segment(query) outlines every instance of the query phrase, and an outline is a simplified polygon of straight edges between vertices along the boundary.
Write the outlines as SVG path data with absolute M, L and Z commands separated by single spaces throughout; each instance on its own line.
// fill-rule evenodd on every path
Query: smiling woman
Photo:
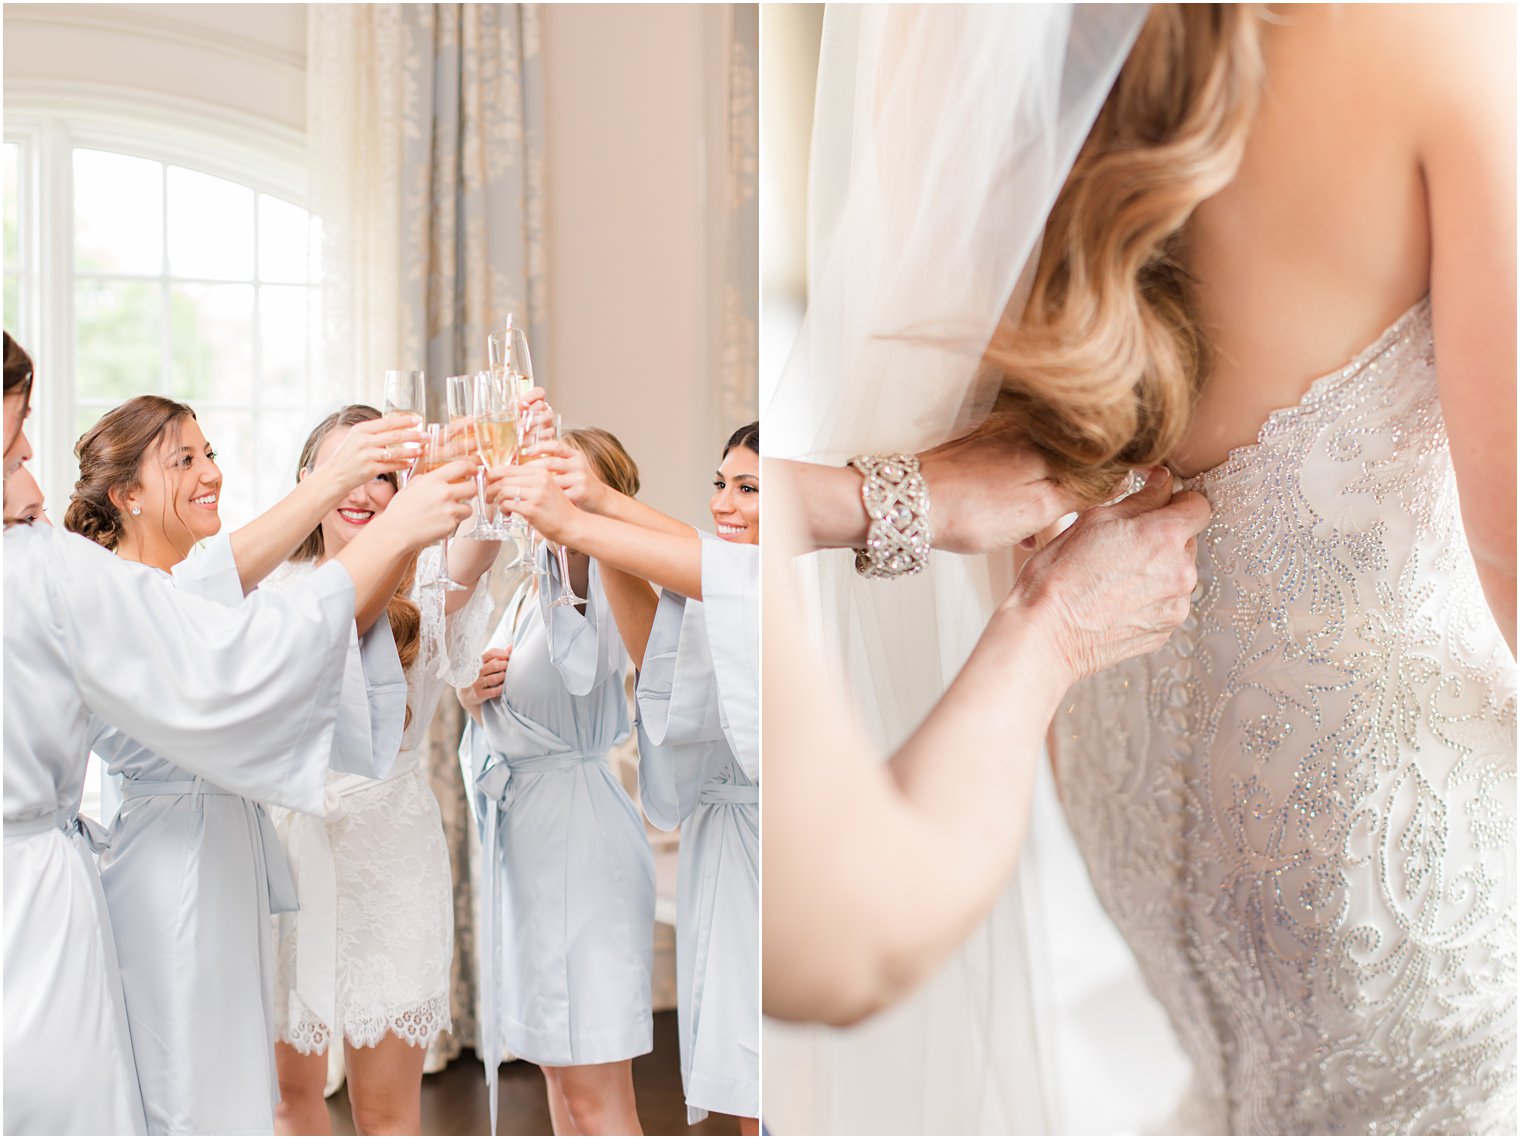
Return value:
M 718 536 L 726 541 L 755 545 L 759 544 L 759 423 L 751 423 L 737 430 L 726 443 L 722 463 L 715 476 L 715 492 L 709 504 Z
M 222 474 L 215 462 L 215 452 L 203 436 L 192 407 L 160 396 L 140 396 L 107 413 L 79 440 L 75 450 L 81 472 L 65 516 L 64 526 L 131 560 L 166 570 L 186 558 L 195 543 L 218 534 L 222 526 L 218 511 Z

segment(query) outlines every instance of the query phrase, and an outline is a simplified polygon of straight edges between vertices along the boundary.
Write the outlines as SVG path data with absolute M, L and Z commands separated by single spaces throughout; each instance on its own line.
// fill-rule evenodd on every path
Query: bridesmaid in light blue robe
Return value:
M 91 746 L 120 780 L 123 802 L 101 860 L 102 884 L 114 931 L 128 1019 L 149 1134 L 271 1134 L 278 1091 L 273 1060 L 271 914 L 296 909 L 296 895 L 284 852 L 262 799 L 277 795 L 291 756 L 276 751 L 232 777 L 207 782 L 95 718 Z M 380 777 L 374 757 L 396 755 L 407 699 L 405 681 L 386 619 L 380 619 L 361 640 L 350 630 L 330 765 Z M 172 571 L 178 588 L 234 608 L 243 602 L 243 587 L 227 536 L 218 536 Z
M 651 981 L 655 892 L 653 860 L 639 812 L 608 764 L 608 751 L 631 733 L 624 684 L 628 660 L 606 601 L 595 562 L 590 564 L 584 615 L 575 607 L 549 605 L 560 590 L 557 560 L 540 550 L 541 588 L 526 580 L 509 605 L 489 647 L 512 647 L 501 694 L 479 706 L 480 723 L 469 719 L 459 752 L 482 831 L 486 872 L 480 887 L 481 938 L 478 954 L 482 1026 L 496 1024 L 496 1050 L 481 1044 L 492 1106 L 496 1101 L 496 1063 L 503 1047 L 516 1056 L 550 1068 L 626 1061 L 652 1050 Z
M 641 798 L 651 822 L 665 830 L 681 826 L 677 922 L 677 971 L 682 1071 L 690 1124 L 715 1111 L 751 1118 L 759 1116 L 759 917 L 758 546 L 731 544 L 702 536 L 702 603 L 664 590 L 655 614 L 637 686 Z
M 709 505 L 717 537 L 702 533 L 608 485 L 568 446 L 541 443 L 528 453 L 549 460 L 496 468 L 488 474 L 488 491 L 500 509 L 516 512 L 546 538 L 570 543 L 602 562 L 618 623 L 640 666 L 638 689 L 641 798 L 651 822 L 667 830 L 681 826 L 677 919 L 677 961 L 681 1064 L 689 1123 L 716 1111 L 740 1116 L 741 1132 L 759 1132 L 759 628 L 759 428 L 753 422 L 735 431 L 724 446 Z M 660 598 L 649 592 L 649 583 L 666 587 Z
M 9 528 L 4 535 L 4 981 L 5 1067 L 4 1128 L 7 1133 L 78 1134 L 143 1133 L 144 1118 L 121 991 L 114 941 L 89 840 L 103 836 L 78 818 L 92 712 L 197 775 L 235 784 L 275 753 L 289 757 L 283 777 L 274 782 L 270 799 L 304 811 L 321 811 L 344 665 L 354 621 L 354 583 L 342 566 L 332 566 L 297 595 L 250 599 L 234 610 L 176 590 L 163 575 L 133 567 L 85 539 L 41 525 Z

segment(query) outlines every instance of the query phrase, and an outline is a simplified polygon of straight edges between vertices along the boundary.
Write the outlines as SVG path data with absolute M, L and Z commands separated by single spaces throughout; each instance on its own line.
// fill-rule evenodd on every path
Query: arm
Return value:
M 1199 495 L 1169 496 L 1169 479 L 1154 478 L 1144 491 L 1115 507 L 1093 510 L 1030 562 L 945 695 L 885 768 L 876 761 L 856 720 L 838 715 L 849 704 L 838 679 L 815 656 L 795 615 L 799 608 L 776 531 L 790 520 L 778 512 L 767 543 L 764 676 L 767 787 L 764 842 L 763 993 L 767 1014 L 849 1024 L 887 1005 L 924 979 L 986 913 L 1017 862 L 1044 731 L 1070 682 L 1122 658 L 1159 647 L 1188 610 L 1196 535 L 1208 517 Z
M 428 474 L 412 478 L 387 508 L 334 558 L 347 570 L 354 583 L 355 614 L 374 613 L 371 623 L 383 612 L 409 559 L 416 551 L 452 532 L 471 512 L 469 501 L 474 492 L 474 481 L 468 477 L 470 466 L 463 460 L 452 462 Z
M 1487 602 L 1512 653 L 1516 650 L 1516 289 L 1515 12 L 1510 6 L 1423 12 L 1418 56 L 1436 89 L 1426 104 L 1421 160 L 1428 195 L 1432 244 L 1431 291 L 1440 396 L 1467 539 Z
M 973 433 L 917 455 L 928 491 L 935 549 L 971 554 L 1016 545 L 1057 519 L 1087 504 L 1050 480 L 1044 462 L 1024 445 L 1003 417 L 995 416 Z M 808 550 L 864 547 L 870 522 L 862 501 L 862 476 L 852 468 L 777 459 L 765 459 L 765 478 L 799 505 L 803 540 Z
M 658 595 L 645 580 L 603 563 L 601 567 L 602 586 L 624 645 L 636 669 L 641 669 L 658 605 Z
M 474 595 L 481 578 L 491 568 L 500 550 L 501 542 L 467 539 L 450 543 L 448 570 L 451 579 L 467 588 L 463 590 L 448 590 L 444 596 L 444 614 L 452 614 L 462 609 Z
M 549 462 L 533 462 L 494 469 L 488 476 L 488 493 L 502 511 L 520 513 L 542 536 L 595 558 L 605 567 L 617 568 L 697 601 L 701 599 L 701 540 L 689 526 L 680 533 L 650 528 L 577 508 L 560 488 Z
M 678 536 L 696 536 L 694 528 L 661 512 L 645 503 L 626 495 L 602 482 L 583 454 L 559 440 L 534 445 L 527 450 L 528 457 L 545 459 L 567 498 L 582 510 Z
M 356 487 L 383 474 L 404 469 L 408 464 L 405 448 L 421 439 L 411 415 L 391 415 L 355 426 L 335 453 L 315 470 L 301 472 L 297 486 L 276 505 L 230 535 L 232 551 L 246 593 L 283 562 L 320 523 Z

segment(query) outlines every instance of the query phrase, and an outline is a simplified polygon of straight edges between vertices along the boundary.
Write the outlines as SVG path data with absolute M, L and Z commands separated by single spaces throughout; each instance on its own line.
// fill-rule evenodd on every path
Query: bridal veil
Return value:
M 1045 218 L 1145 18 L 1144 5 L 828 6 L 824 20 L 809 175 L 807 308 L 796 344 L 763 409 L 767 455 L 838 463 L 859 452 L 924 449 L 961 434 L 985 416 L 995 391 L 979 373 L 979 358 L 1001 316 L 1021 301 L 1020 282 L 1032 271 Z M 1052 1111 L 1039 944 L 1029 869 L 1035 850 L 985 923 L 928 985 L 896 1007 L 849 1031 L 768 1024 L 765 1041 L 766 1116 L 776 1132 L 1037 1133 L 1060 1129 Z M 796 563 L 811 617 L 883 756 L 894 750 L 938 699 L 973 647 L 994 604 L 1012 582 L 1008 555 L 974 558 L 935 553 L 927 574 L 871 583 L 856 576 L 849 551 L 829 551 Z

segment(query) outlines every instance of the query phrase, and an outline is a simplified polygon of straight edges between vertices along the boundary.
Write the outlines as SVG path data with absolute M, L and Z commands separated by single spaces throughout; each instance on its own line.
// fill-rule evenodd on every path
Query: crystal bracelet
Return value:
M 918 458 L 910 453 L 856 455 L 847 464 L 863 476 L 862 500 L 870 520 L 866 546 L 856 550 L 855 569 L 866 578 L 887 578 L 920 573 L 926 566 L 933 539 L 929 516 L 930 500 Z

